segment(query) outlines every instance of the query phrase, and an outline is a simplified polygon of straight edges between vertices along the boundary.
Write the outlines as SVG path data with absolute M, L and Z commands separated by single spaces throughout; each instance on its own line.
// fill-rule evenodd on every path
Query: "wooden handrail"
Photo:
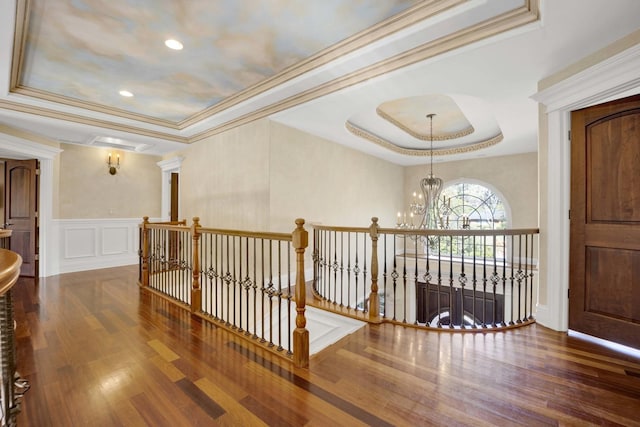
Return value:
M 265 239 L 271 240 L 288 241 L 292 241 L 292 233 L 263 232 L 259 231 L 235 230 L 226 229 L 208 228 L 201 228 L 202 233 L 210 233 L 222 235 L 230 235 L 241 237 L 247 237 Z
M 382 228 L 378 226 L 377 231 L 378 235 L 383 234 L 431 236 L 443 235 L 446 236 L 498 236 L 509 235 L 532 234 L 539 234 L 539 228 L 500 229 L 484 230 L 447 229 L 446 230 L 438 229 L 416 229 L 388 228 Z M 371 228 L 359 227 L 329 226 L 325 225 L 314 225 L 310 225 L 317 230 L 344 232 L 353 232 L 368 233 Z
M 195 315 L 212 322 L 274 353 L 292 360 L 296 367 L 307 367 L 309 363 L 309 332 L 306 328 L 306 308 L 305 251 L 308 245 L 308 233 L 304 228 L 304 219 L 296 219 L 296 227 L 292 233 L 258 232 L 201 227 L 199 217 L 193 217 L 193 225 L 189 227 L 163 223 L 152 223 L 144 216 L 140 229 L 140 286 L 167 297 Z M 246 294 L 246 304 L 249 304 L 249 293 L 253 292 L 254 300 L 268 299 L 267 314 L 280 316 L 280 308 L 272 312 L 272 298 L 276 305 L 286 303 L 286 310 L 291 310 L 291 302 L 295 303 L 295 329 L 291 329 L 291 317 L 288 323 L 290 334 L 288 339 L 279 332 L 273 336 L 273 325 L 267 323 L 271 335 L 265 335 L 264 313 L 266 305 L 262 305 L 262 313 L 257 313 L 254 304 L 252 325 L 249 320 L 249 306 L 243 308 L 242 303 L 228 305 L 231 290 L 235 301 L 237 291 Z M 282 278 L 293 273 L 290 269 L 290 247 L 295 248 L 295 285 L 291 286 L 290 278 L 283 283 Z M 225 235 L 226 247 L 215 247 L 216 253 L 211 255 L 211 237 L 217 239 Z M 217 301 L 212 299 L 219 292 L 227 297 L 227 305 L 218 310 Z M 277 248 L 277 258 L 271 259 L 272 243 L 285 250 L 282 254 Z M 175 234 L 180 236 L 175 245 L 175 254 L 171 250 L 171 236 Z M 256 267 L 256 256 L 268 256 L 265 270 L 265 259 Z M 285 265 L 285 270 L 272 270 L 274 262 L 278 265 Z M 150 283 L 169 271 L 171 277 Z M 222 287 L 213 289 L 212 281 L 218 280 Z M 226 266 L 222 266 L 222 258 L 230 254 L 233 258 L 224 258 Z M 249 260 L 255 264 L 250 276 Z M 251 239 L 254 243 L 252 253 L 248 245 Z M 239 242 L 240 250 L 236 252 L 235 242 Z M 191 285 L 187 290 L 182 284 Z M 212 259 L 221 262 L 212 264 Z M 274 272 L 276 281 L 272 282 Z
M 380 228 L 378 231 L 379 234 L 388 234 L 417 236 L 495 236 L 512 235 L 535 234 L 539 234 L 539 228 L 508 229 L 476 230 L 454 229 L 448 229 L 444 230 L 438 229 L 427 229 L 423 230 L 411 229 L 385 228 Z
M 22 262 L 22 258 L 15 252 L 5 249 L 0 249 L 0 295 L 4 295 L 16 282 L 20 274 L 20 269 Z

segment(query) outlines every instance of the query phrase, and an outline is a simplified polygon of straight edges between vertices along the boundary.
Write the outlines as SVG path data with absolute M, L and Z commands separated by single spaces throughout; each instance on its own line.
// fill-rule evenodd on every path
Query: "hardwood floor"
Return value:
M 467 334 L 430 333 L 391 325 L 366 326 L 313 357 L 309 369 L 295 369 L 287 362 L 254 348 L 231 335 L 137 288 L 137 266 L 60 275 L 42 280 L 20 279 L 14 290 L 15 317 L 17 321 L 18 371 L 32 383 L 18 417 L 18 426 L 248 426 L 259 425 L 282 426 L 372 425 L 376 426 L 461 425 L 611 425 L 640 426 L 640 360 L 536 325 L 501 333 Z

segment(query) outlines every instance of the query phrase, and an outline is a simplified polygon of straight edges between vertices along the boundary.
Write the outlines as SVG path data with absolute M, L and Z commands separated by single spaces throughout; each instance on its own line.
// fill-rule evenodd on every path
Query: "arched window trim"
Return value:
M 444 182 L 443 187 L 443 191 L 449 187 L 455 185 L 464 183 L 465 184 L 474 184 L 482 186 L 488 189 L 501 200 L 504 207 L 506 219 L 506 227 L 507 229 L 511 228 L 512 224 L 512 216 L 510 204 L 504 194 L 491 184 L 481 180 L 473 178 L 460 177 L 455 179 Z

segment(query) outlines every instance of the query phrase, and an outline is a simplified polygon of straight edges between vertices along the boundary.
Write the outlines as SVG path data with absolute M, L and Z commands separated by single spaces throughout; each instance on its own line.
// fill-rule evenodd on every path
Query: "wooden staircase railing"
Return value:
M 388 322 L 420 328 L 453 331 L 480 331 L 505 329 L 524 325 L 534 322 L 533 309 L 537 283 L 537 261 L 535 257 L 538 229 L 475 230 L 429 230 L 381 228 L 375 216 L 369 228 L 314 225 L 313 240 L 314 277 L 313 286 L 314 299 L 309 305 L 372 323 Z
M 185 223 L 151 223 L 145 216 L 140 228 L 140 286 L 162 296 L 202 318 L 228 330 L 269 351 L 291 360 L 298 367 L 307 367 L 309 360 L 309 335 L 306 325 L 305 309 L 306 285 L 304 274 L 304 254 L 309 240 L 302 219 L 296 219 L 296 227 L 292 233 L 253 232 L 207 228 L 200 226 L 199 218 L 195 217 L 190 227 Z

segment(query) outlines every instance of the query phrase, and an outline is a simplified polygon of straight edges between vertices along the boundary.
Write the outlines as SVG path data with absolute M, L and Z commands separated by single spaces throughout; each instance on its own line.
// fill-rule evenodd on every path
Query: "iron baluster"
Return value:
M 367 239 L 367 233 L 362 233 L 363 239 L 364 257 L 363 264 L 363 282 L 362 280 L 363 288 L 363 313 L 368 311 L 366 282 L 367 283 L 366 276 L 367 278 L 367 243 L 366 245 Z M 357 298 L 357 291 L 356 296 Z
M 440 328 L 442 327 L 441 316 L 440 317 L 441 311 L 441 285 L 442 281 L 441 258 L 441 236 L 437 236 L 438 246 L 438 270 L 437 293 L 437 314 L 436 312 L 437 320 L 437 327 Z
M 453 273 L 453 236 L 448 237 L 450 241 L 449 262 L 449 327 L 451 330 L 454 326 L 454 289 L 453 282 L 454 284 Z
M 464 297 L 464 293 L 466 280 L 465 271 L 464 257 L 465 247 L 464 236 L 460 236 L 461 238 L 461 273 L 458 279 L 461 286 L 460 293 L 461 291 L 461 296 L 460 300 L 461 306 L 461 310 L 460 325 L 461 329 L 465 329 L 465 320 Z
M 511 247 L 510 278 L 509 277 L 511 292 L 511 314 L 510 318 L 509 325 L 514 325 L 514 263 L 515 265 L 514 258 L 514 240 L 513 236 L 510 236 Z

